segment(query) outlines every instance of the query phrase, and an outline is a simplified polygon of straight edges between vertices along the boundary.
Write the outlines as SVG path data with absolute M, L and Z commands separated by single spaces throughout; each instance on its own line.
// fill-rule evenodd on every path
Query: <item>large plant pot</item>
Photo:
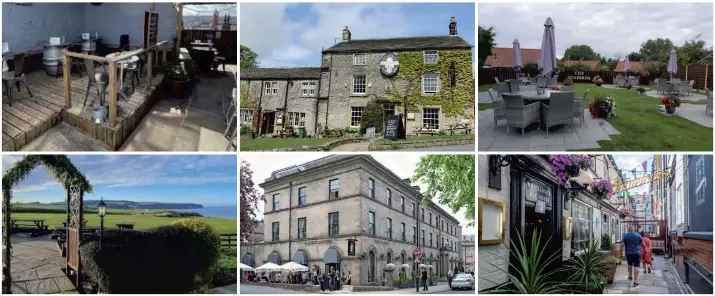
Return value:
M 676 107 L 674 106 L 668 106 L 664 109 L 666 109 L 667 114 L 673 114 L 675 111 Z
M 607 108 L 599 108 L 597 113 L 599 118 L 607 118 L 610 112 L 611 111 Z
M 186 86 L 188 82 L 184 81 L 174 80 L 170 78 L 165 78 L 167 79 L 164 79 L 165 86 L 165 90 L 171 94 L 178 97 L 183 97 L 185 94 Z
M 613 283 L 613 282 L 615 275 L 617 266 L 615 262 L 615 259 L 612 252 L 611 251 L 603 250 L 604 251 L 600 251 L 601 259 L 605 263 L 604 272 L 606 279 L 609 284 Z
M 613 244 L 613 257 L 618 259 L 623 260 L 623 247 L 624 247 L 622 243 L 617 243 Z

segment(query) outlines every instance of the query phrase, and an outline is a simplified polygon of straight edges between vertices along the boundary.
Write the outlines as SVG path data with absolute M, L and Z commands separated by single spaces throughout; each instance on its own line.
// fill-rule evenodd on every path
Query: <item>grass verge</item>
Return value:
M 306 145 L 311 146 L 321 145 L 338 139 L 332 138 L 268 138 L 246 139 L 241 138 L 240 141 L 240 151 L 262 150 L 266 150 L 302 146 Z

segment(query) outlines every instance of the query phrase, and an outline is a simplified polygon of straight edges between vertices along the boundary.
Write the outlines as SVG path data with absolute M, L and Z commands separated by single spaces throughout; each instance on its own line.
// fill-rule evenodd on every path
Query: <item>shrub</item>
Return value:
M 525 64 L 522 69 L 522 72 L 527 73 L 538 73 L 539 71 L 539 67 L 538 63 L 531 61 Z
M 601 249 L 606 250 L 611 250 L 612 246 L 611 236 L 607 234 L 603 234 L 601 240 Z
M 113 230 L 105 231 L 101 251 L 97 237 L 93 237 L 81 246 L 80 250 L 85 276 L 97 283 L 102 293 L 130 294 L 146 293 L 151 294 L 165 294 L 202 293 L 207 292 L 218 265 L 220 237 L 208 224 L 193 219 L 181 219 L 171 225 L 155 228 L 145 232 L 125 230 Z
M 382 132 L 384 116 L 384 109 L 382 105 L 378 103 L 374 100 L 368 102 L 363 110 L 360 128 L 360 134 L 366 134 L 366 128 L 375 127 L 375 132 L 378 133 Z
M 251 130 L 251 126 L 247 124 L 242 124 L 240 128 L 240 134 L 243 135 L 249 134 Z

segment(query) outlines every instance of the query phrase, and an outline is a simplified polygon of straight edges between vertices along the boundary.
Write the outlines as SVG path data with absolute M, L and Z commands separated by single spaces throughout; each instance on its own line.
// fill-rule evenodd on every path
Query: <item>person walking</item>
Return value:
M 351 273 L 352 272 L 348 271 L 347 277 L 345 282 L 347 285 L 351 285 Z
M 628 278 L 629 280 L 633 279 L 633 285 L 634 287 L 638 286 L 637 280 L 638 278 L 640 263 L 641 260 L 640 247 L 643 240 L 640 234 L 636 232 L 633 226 L 628 226 L 628 233 L 624 234 L 622 241 L 624 242 L 629 275 Z
M 448 280 L 448 284 L 451 289 L 451 284 L 454 274 L 452 270 L 449 270 L 447 276 Z
M 641 252 L 642 254 L 643 270 L 645 274 L 647 269 L 647 273 L 651 273 L 652 263 L 652 257 L 651 240 L 646 236 L 645 236 L 643 231 L 642 230 L 640 234 L 641 234 L 643 241 L 641 244 Z
M 421 279 L 422 278 L 423 287 L 423 291 L 427 291 L 428 290 L 427 277 L 427 272 L 424 268 L 422 271 Z

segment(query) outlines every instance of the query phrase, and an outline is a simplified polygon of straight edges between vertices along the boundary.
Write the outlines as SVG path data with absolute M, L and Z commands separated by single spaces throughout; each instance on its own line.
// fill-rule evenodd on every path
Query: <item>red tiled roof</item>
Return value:
M 514 67 L 514 57 L 513 48 L 509 47 L 506 48 L 496 47 L 492 49 L 492 55 L 488 56 L 485 62 L 486 65 L 490 65 L 492 67 Z M 522 66 L 529 62 L 538 62 L 540 54 L 540 49 L 521 48 L 521 52 Z
M 644 72 L 645 70 L 645 64 L 644 62 L 636 61 L 629 61 L 630 67 L 630 71 L 639 72 Z M 624 72 L 625 68 L 625 61 L 619 61 L 614 71 L 619 72 Z
M 579 63 L 587 66 L 592 69 L 594 69 L 599 65 L 600 61 L 594 60 L 564 60 L 563 63 L 565 65 L 574 65 L 579 64 Z

